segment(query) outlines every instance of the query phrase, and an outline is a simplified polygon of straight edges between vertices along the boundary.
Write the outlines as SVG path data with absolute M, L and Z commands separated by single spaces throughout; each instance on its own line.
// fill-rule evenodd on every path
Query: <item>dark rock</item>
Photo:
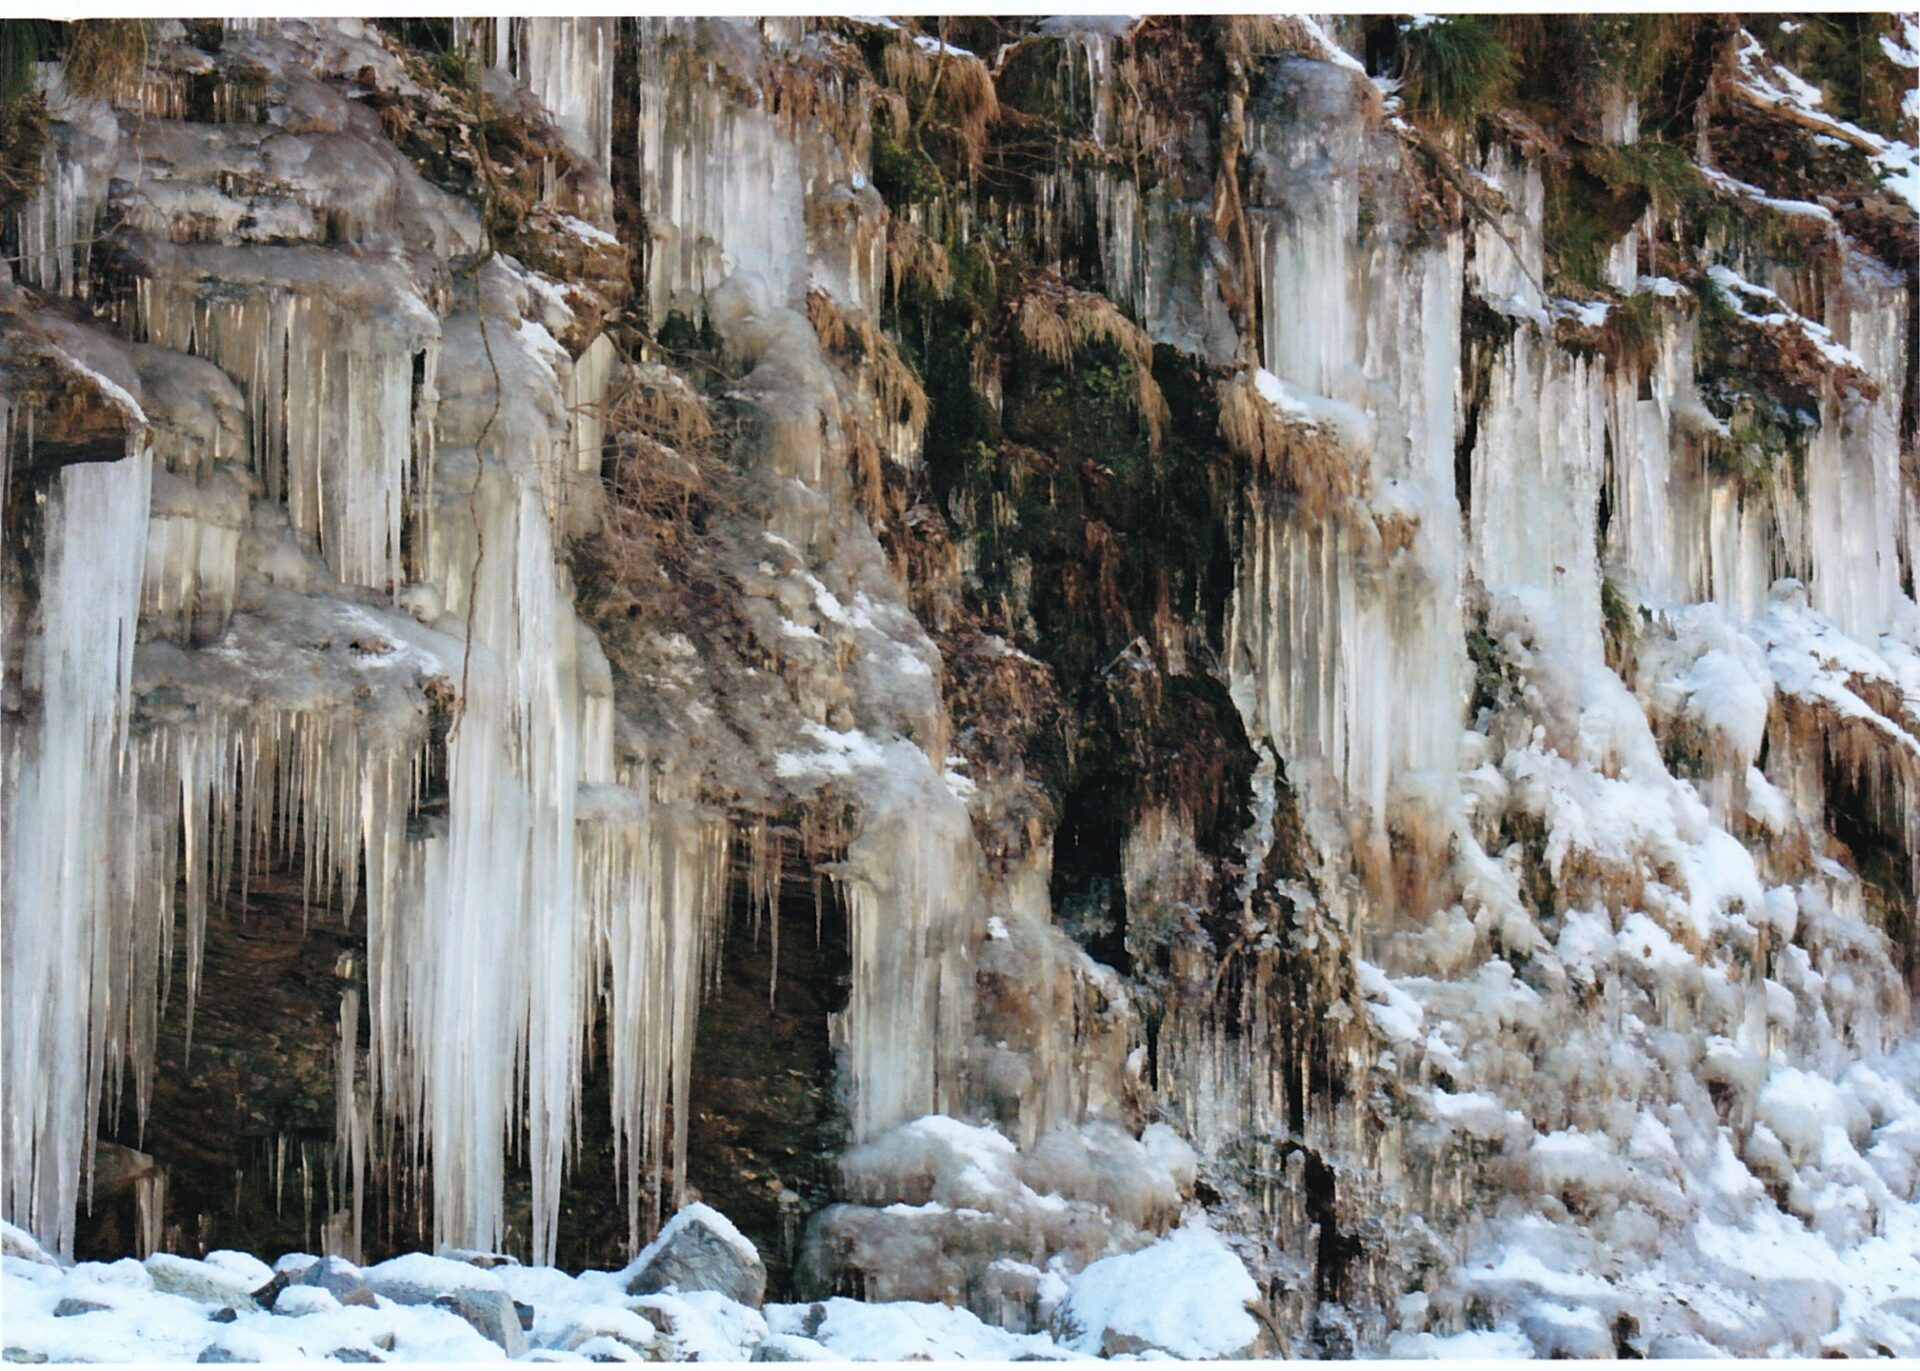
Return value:
M 515 1300 L 513 1303 L 515 1311 L 519 1318 L 521 1328 L 525 1331 L 532 1331 L 535 1319 L 535 1308 L 531 1305 Z
M 217 1344 L 211 1344 L 202 1350 L 196 1359 L 197 1363 L 210 1364 L 238 1363 L 247 1360 L 234 1354 L 224 1347 Z
M 31 1364 L 40 1364 L 48 1361 L 47 1355 L 42 1352 L 10 1347 L 0 1351 L 0 1361 Z
M 362 1348 L 342 1347 L 325 1354 L 326 1359 L 346 1363 L 382 1363 L 386 1360 L 373 1352 Z
M 295 1283 L 324 1289 L 335 1297 L 342 1305 L 372 1307 L 377 1303 L 375 1294 L 357 1267 L 339 1258 L 330 1256 L 312 1264 L 299 1274 Z
M 646 1295 L 669 1289 L 684 1291 L 712 1290 L 740 1303 L 759 1309 L 765 1297 L 766 1271 L 755 1249 L 724 1216 L 704 1204 L 694 1203 L 679 1211 L 635 1262 L 627 1288 L 629 1294 Z
M 372 1340 L 375 1347 L 384 1351 L 393 1351 L 395 1347 L 395 1336 L 390 1332 L 384 1332 L 375 1336 Z
M 74 1297 L 65 1297 L 58 1302 L 52 1312 L 55 1317 L 70 1317 L 108 1309 L 112 1306 L 97 1302 Z
M 272 1309 L 280 1293 L 295 1279 L 283 1270 L 275 1273 L 271 1280 L 253 1292 L 253 1299 L 261 1308 Z
M 237 1321 L 237 1311 L 230 1306 L 226 1306 L 213 1312 L 209 1315 L 209 1320 L 218 1323 L 231 1323 Z

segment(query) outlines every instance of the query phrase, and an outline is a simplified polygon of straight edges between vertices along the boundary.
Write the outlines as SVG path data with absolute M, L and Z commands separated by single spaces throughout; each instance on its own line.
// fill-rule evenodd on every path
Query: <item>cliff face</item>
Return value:
M 1088 1327 L 1099 1258 L 1224 1236 L 1256 1284 L 1262 1352 L 1920 1353 L 1920 651 L 1915 252 L 1918 30 L 1904 19 L 1511 20 L 568 20 L 11 25 L 0 187 L 12 281 L 2 286 L 6 1216 L 61 1254 L 464 1248 L 574 1266 L 625 1261 L 690 1197 L 724 1208 L 761 1247 L 778 1295 L 948 1301 L 1019 1334 L 1070 1318 L 1096 1351 L 1153 1345 Z

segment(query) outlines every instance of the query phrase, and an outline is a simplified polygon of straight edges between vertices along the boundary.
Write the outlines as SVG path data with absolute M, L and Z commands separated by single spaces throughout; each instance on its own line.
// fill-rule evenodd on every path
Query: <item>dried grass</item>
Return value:
M 1242 372 L 1219 387 L 1220 429 L 1231 450 L 1248 459 L 1281 490 L 1295 497 L 1308 512 L 1319 516 L 1365 494 L 1364 468 L 1357 468 L 1334 434 L 1315 424 L 1286 418 L 1259 392 L 1250 373 Z
M 1070 367 L 1077 352 L 1101 342 L 1113 345 L 1131 366 L 1135 381 L 1134 407 L 1156 449 L 1160 444 L 1171 415 L 1153 374 L 1153 345 L 1143 330 L 1104 296 L 1074 289 L 1050 274 L 1032 283 L 1014 308 L 1013 331 L 1016 342 L 1025 353 L 1055 366 Z
M 644 605 L 659 591 L 682 579 L 706 514 L 733 507 L 735 474 L 722 458 L 725 435 L 703 398 L 679 376 L 661 364 L 635 366 L 607 399 L 605 420 L 608 444 L 602 524 L 586 552 L 605 599 Z
M 881 54 L 882 81 L 919 109 L 908 129 L 898 131 L 906 139 L 933 118 L 957 139 L 968 171 L 977 171 L 983 161 L 990 126 L 999 116 L 999 101 L 992 74 L 979 58 L 971 54 L 922 47 L 913 35 L 903 29 Z
M 951 263 L 946 248 L 919 227 L 901 218 L 891 217 L 888 226 L 887 257 L 890 288 L 896 299 L 903 287 L 921 286 L 937 297 L 945 297 L 952 285 Z
M 841 406 L 841 425 L 863 500 L 874 511 L 886 509 L 885 457 L 903 447 L 918 448 L 929 417 L 929 402 L 917 376 L 901 357 L 892 339 L 863 311 L 845 309 L 822 289 L 809 290 L 806 302 L 807 314 L 824 349 L 840 363 L 863 404 Z

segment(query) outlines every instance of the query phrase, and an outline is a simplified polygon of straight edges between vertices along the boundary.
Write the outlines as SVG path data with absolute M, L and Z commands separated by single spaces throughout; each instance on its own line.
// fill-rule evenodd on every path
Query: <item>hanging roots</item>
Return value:
M 1319 515 L 1338 508 L 1364 492 L 1365 480 L 1332 432 L 1317 424 L 1285 416 L 1259 390 L 1252 375 L 1244 371 L 1219 387 L 1220 429 L 1231 450 L 1251 461 L 1283 491 L 1294 496 L 1311 514 Z
M 721 455 L 722 437 L 702 397 L 677 374 L 660 364 L 637 365 L 606 403 L 606 429 L 611 450 L 606 480 L 607 494 L 597 546 L 603 579 L 633 594 L 670 577 L 685 564 L 693 540 L 699 536 L 694 513 L 727 502 L 730 473 Z
M 1014 335 L 1021 349 L 1054 366 L 1070 366 L 1077 351 L 1100 342 L 1111 343 L 1131 365 L 1135 380 L 1134 408 L 1148 431 L 1150 443 L 1157 449 L 1170 417 L 1168 407 L 1152 373 L 1152 344 L 1144 331 L 1104 296 L 1067 287 L 1057 276 L 1045 276 L 1033 283 L 1015 308 Z

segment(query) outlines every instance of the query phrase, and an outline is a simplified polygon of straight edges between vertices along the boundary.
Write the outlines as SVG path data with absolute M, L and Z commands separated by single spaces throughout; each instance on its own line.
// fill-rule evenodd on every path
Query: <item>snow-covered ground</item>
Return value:
M 270 1265 L 249 1254 L 219 1250 L 198 1261 L 173 1255 L 62 1265 L 11 1224 L 0 1230 L 0 1338 L 8 1361 L 541 1361 L 952 1360 L 1081 1359 L 1091 1354 L 1209 1358 L 1251 1351 L 1260 1329 L 1244 1303 L 1258 1292 L 1227 1245 L 1197 1218 L 1140 1252 L 1106 1258 L 1060 1284 L 1063 1295 L 1050 1332 L 1012 1333 L 984 1322 L 966 1309 L 920 1302 L 865 1303 L 847 1298 L 755 1308 L 708 1289 L 627 1293 L 647 1253 L 623 1271 L 566 1272 L 491 1258 L 411 1253 L 362 1270 L 337 1259 L 289 1253 Z

